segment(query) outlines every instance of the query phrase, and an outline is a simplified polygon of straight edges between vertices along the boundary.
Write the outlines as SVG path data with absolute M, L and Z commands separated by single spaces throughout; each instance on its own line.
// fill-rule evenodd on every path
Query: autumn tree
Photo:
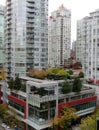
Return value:
M 81 130 L 95 130 L 96 128 L 96 123 L 95 119 L 90 116 L 87 116 L 87 117 L 81 120 L 81 124 L 79 125 L 80 129 Z
M 72 125 L 72 120 L 77 120 L 78 116 L 74 113 L 77 111 L 73 108 L 67 107 L 63 107 L 61 113 L 60 117 L 54 119 L 54 120 L 51 126 L 52 127 L 56 128 L 59 127 L 62 129 L 60 130 L 70 130 L 70 129 Z
M 81 122 L 79 126 L 80 130 L 96 130 L 96 122 L 99 117 L 99 107 L 95 108 L 94 112 L 89 116 L 85 117 L 87 118 L 82 118 Z
M 15 86 L 13 78 L 11 78 L 8 83 L 9 87 L 11 90 L 14 89 L 14 84 Z
M 40 79 L 44 79 L 46 75 L 46 74 L 45 70 L 39 70 L 41 71 L 37 71 L 35 74 L 35 77 Z
M 35 75 L 38 71 L 39 70 L 33 68 L 28 71 L 28 76 L 33 77 L 35 77 Z
M 2 118 L 3 119 L 5 114 L 7 110 L 7 104 L 0 104 L 0 118 Z
M 13 129 L 16 124 L 19 128 L 22 124 L 22 123 L 19 118 L 18 119 L 17 112 L 14 110 L 16 109 L 10 108 L 10 113 L 8 113 L 4 115 L 4 119 L 7 125 L 11 127 Z

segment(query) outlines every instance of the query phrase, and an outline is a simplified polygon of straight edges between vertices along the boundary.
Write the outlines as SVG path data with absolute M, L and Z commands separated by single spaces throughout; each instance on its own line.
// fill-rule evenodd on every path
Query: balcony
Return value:
M 7 2 L 7 6 L 10 6 L 11 4 L 11 0 L 8 0 Z
M 29 19 L 28 18 L 27 23 L 34 23 L 34 20 L 33 19 Z
M 26 9 L 28 10 L 26 11 L 31 13 L 35 11 L 34 9 Z
M 27 13 L 27 17 L 32 18 L 34 17 L 33 13 L 31 14 Z
M 27 28 L 33 28 L 35 27 L 31 24 L 27 24 Z
M 28 96 L 28 103 L 29 103 L 34 106 L 40 107 L 40 103 L 44 102 L 48 102 L 51 101 L 56 100 L 57 96 L 56 98 L 56 95 L 46 95 L 41 97 L 41 96 L 37 94 L 38 95 L 34 94 L 36 95 L 30 94 Z

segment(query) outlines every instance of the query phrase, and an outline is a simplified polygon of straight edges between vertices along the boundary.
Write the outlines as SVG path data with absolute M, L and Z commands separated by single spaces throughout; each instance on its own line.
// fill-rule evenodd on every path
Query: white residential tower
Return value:
M 53 67 L 58 66 L 62 66 L 64 65 L 64 61 L 70 57 L 70 53 L 71 41 L 71 11 L 67 9 L 63 6 L 63 5 L 59 7 L 59 9 L 51 13 L 51 15 L 49 19 L 49 29 L 48 34 L 49 32 L 48 48 L 48 62 L 49 66 Z

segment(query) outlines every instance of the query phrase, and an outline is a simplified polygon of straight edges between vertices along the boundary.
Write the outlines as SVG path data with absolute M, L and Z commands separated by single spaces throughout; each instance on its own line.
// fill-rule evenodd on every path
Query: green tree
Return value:
M 22 84 L 20 78 L 18 77 L 16 77 L 14 83 L 14 89 L 19 90 L 20 89 Z
M 69 82 L 67 81 L 65 81 L 62 86 L 62 91 L 61 89 L 62 93 L 65 93 L 63 94 L 68 93 L 71 91 L 71 86 Z
M 24 92 L 26 92 L 26 85 L 25 84 L 21 84 L 21 86 L 20 90 Z
M 80 78 L 84 78 L 84 73 L 82 72 L 80 72 L 78 76 Z
M 75 92 L 80 92 L 82 87 L 82 81 L 78 78 L 76 77 L 73 82 L 73 87 L 72 91 Z
M 71 75 L 73 75 L 73 71 L 71 70 L 70 70 L 67 72 Z
M 9 87 L 11 90 L 14 89 L 14 84 L 15 86 L 13 78 L 11 78 L 8 83 Z

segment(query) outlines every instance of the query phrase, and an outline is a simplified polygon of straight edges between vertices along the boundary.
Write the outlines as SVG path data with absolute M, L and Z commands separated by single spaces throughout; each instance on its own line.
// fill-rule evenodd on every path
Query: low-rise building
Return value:
M 96 105 L 97 96 L 95 94 L 95 89 L 91 88 L 90 85 L 86 87 L 86 85 L 83 86 L 81 91 L 78 93 L 74 92 L 66 93 L 68 94 L 63 94 L 61 91 L 62 85 L 64 81 L 62 80 L 56 80 L 58 81 L 50 80 L 40 80 L 32 78 L 26 77 L 21 77 L 22 82 L 26 83 L 26 92 L 19 91 L 13 90 L 12 91 L 8 89 L 7 90 L 6 92 L 7 96 L 7 101 L 9 108 L 11 107 L 15 108 L 18 114 L 21 118 L 20 118 L 24 123 L 24 130 L 46 130 L 50 127 L 51 123 L 51 121 L 55 116 L 59 116 L 61 111 L 61 108 L 64 106 L 69 106 L 75 108 L 76 108 L 76 113 L 80 116 L 81 116 L 92 113 L 93 112 Z M 68 81 L 71 82 L 73 81 Z

